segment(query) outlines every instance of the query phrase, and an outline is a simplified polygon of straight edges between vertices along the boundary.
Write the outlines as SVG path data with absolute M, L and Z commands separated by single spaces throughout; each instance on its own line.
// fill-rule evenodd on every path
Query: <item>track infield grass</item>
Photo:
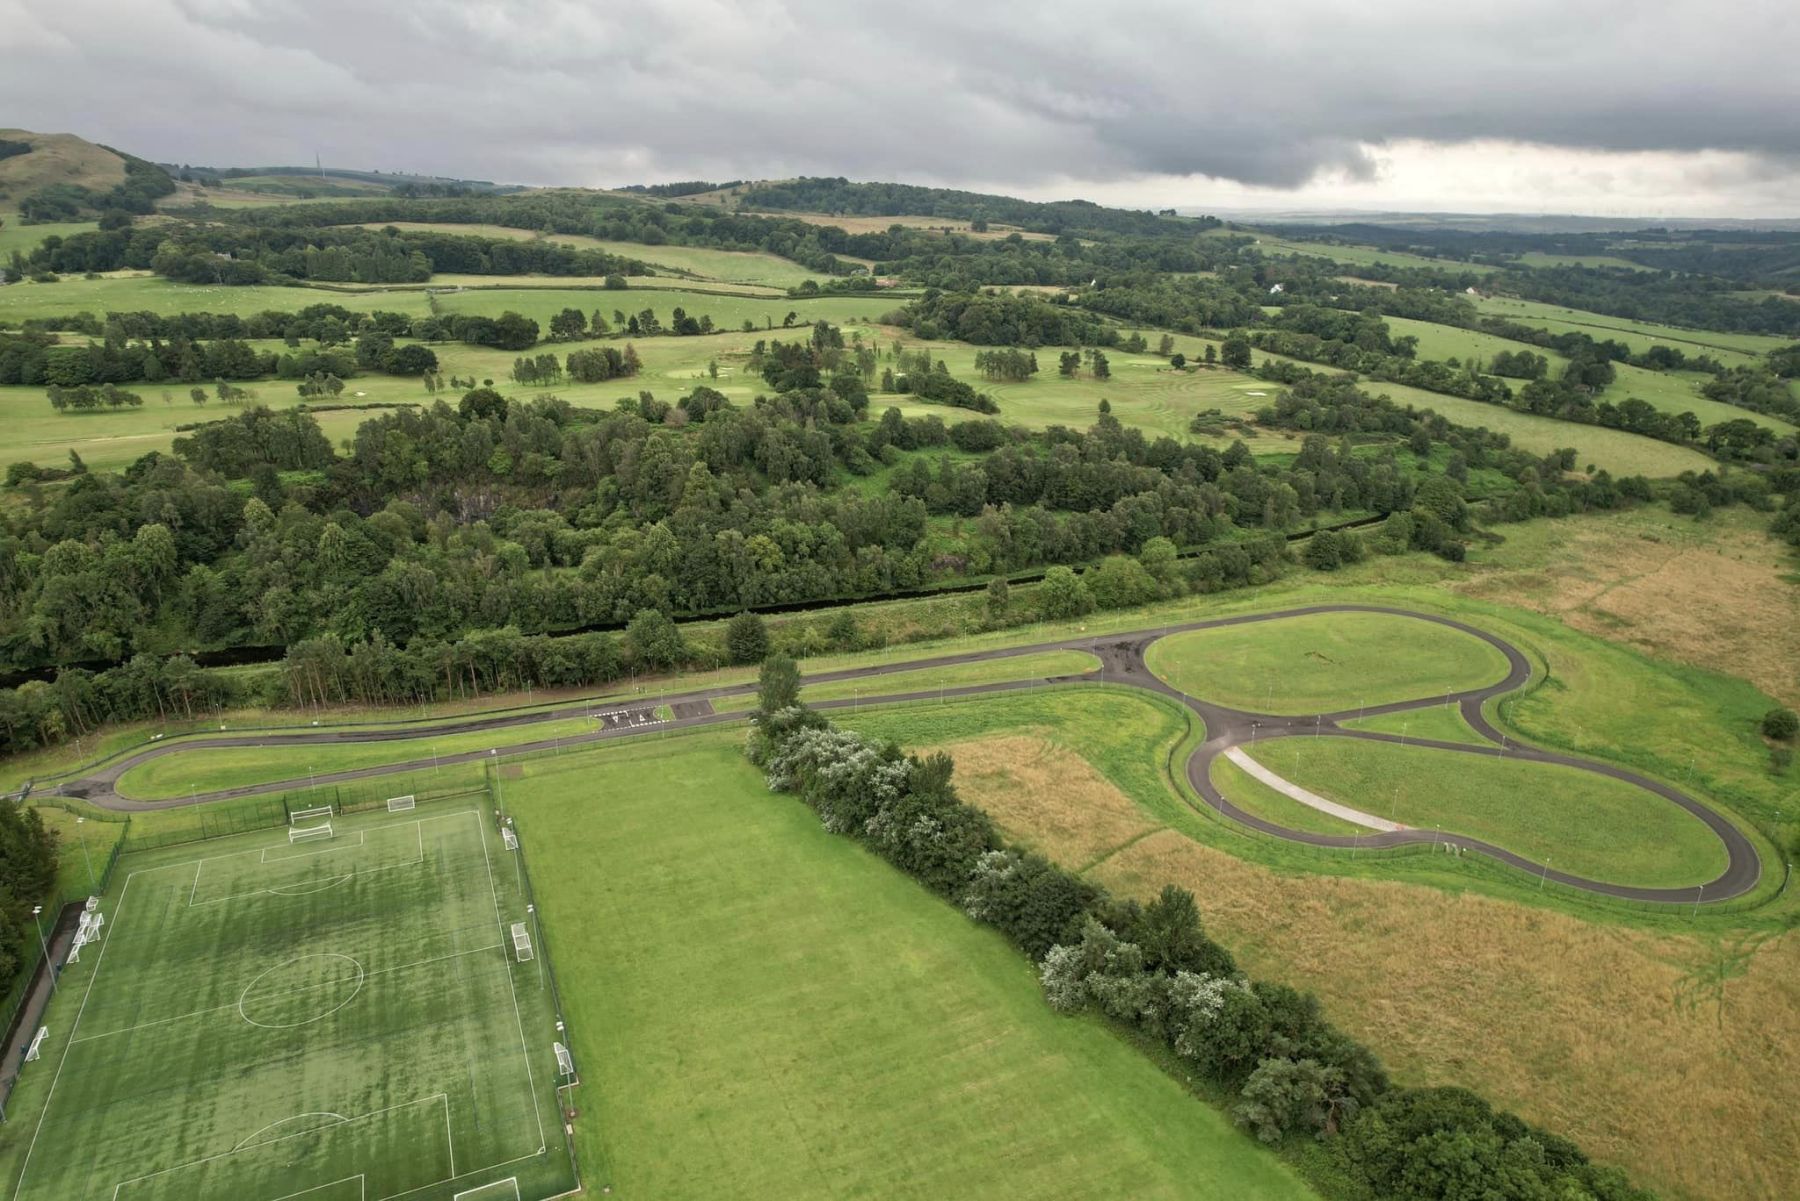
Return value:
M 1278 775 L 1324 797 L 1412 827 L 1477 837 L 1559 870 L 1610 883 L 1651 887 L 1691 886 L 1714 878 L 1728 863 L 1723 843 L 1697 819 L 1663 798 L 1624 781 L 1559 765 L 1336 737 L 1313 738 L 1302 736 L 1272 740 L 1249 750 L 1255 760 Z
M 1461 631 L 1417 619 L 1377 613 L 1333 613 L 1301 616 L 1177 634 L 1152 643 L 1145 658 L 1153 673 L 1191 696 L 1249 711 L 1290 715 L 1340 711 L 1476 688 L 1505 678 L 1507 661 L 1497 648 Z
M 812 812 L 790 796 L 770 794 L 733 731 L 526 763 L 523 779 L 507 781 L 506 799 L 520 824 L 566 998 L 576 1057 L 584 1072 L 577 1137 L 586 1165 L 605 1164 L 613 1190 L 623 1196 L 827 1197 L 1298 1198 L 1310 1195 L 1285 1166 L 1097 1020 L 1059 1017 L 1044 1003 L 1030 963 L 1008 944 L 851 841 L 825 833 Z
M 26 1067 L 0 1132 L 0 1159 L 9 1196 L 24 1201 L 96 1196 L 125 1201 L 266 1201 L 296 1195 L 333 1201 L 399 1196 L 447 1201 L 457 1192 L 513 1176 L 524 1198 L 546 1197 L 573 1184 L 554 1093 L 553 1014 L 536 962 L 516 963 L 507 924 L 526 917 L 513 866 L 478 804 L 447 802 L 403 814 L 334 819 L 331 840 L 290 843 L 286 828 L 124 856 L 100 909 L 107 919 L 101 939 L 63 972 L 41 1060 Z

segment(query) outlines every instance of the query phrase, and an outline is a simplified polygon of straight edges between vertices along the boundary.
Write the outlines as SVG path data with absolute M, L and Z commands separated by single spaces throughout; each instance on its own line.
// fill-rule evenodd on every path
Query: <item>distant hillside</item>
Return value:
M 978 233 L 990 222 L 1002 222 L 1024 230 L 1047 234 L 1131 234 L 1155 236 L 1173 232 L 1191 234 L 1220 224 L 1215 217 L 1177 217 L 1172 209 L 1159 213 L 1105 207 L 1083 200 L 1036 202 L 1007 196 L 895 183 L 858 183 L 839 178 L 802 177 L 794 180 L 754 182 L 738 192 L 738 208 L 750 211 L 805 212 L 844 216 L 917 216 L 970 222 Z M 713 193 L 699 193 L 687 198 L 703 203 L 712 200 Z
M 71 134 L 45 134 L 16 129 L 0 129 L 0 207 L 14 207 L 25 196 L 52 185 L 71 185 L 104 193 L 126 181 L 126 159 L 119 153 Z
M 288 199 L 347 198 L 392 194 L 404 196 L 438 197 L 511 192 L 521 189 L 511 185 L 498 185 L 490 181 L 374 171 L 298 166 L 210 167 L 166 163 L 161 166 L 179 181 Z

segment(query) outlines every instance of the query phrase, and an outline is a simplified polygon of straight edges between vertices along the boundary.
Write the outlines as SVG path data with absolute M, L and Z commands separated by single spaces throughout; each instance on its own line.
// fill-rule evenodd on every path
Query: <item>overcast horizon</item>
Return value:
M 959 7 L 933 0 L 901 10 L 849 11 L 813 0 L 648 0 L 624 16 L 555 0 L 476 6 L 441 0 L 401 0 L 375 9 L 338 0 L 0 0 L 10 59 L 0 83 L 0 124 L 76 134 L 152 159 L 223 167 L 312 163 L 541 185 L 606 186 L 664 180 L 840 176 L 1189 211 L 1329 211 L 1584 215 L 1625 219 L 1800 217 L 1800 82 L 1786 60 L 1800 36 L 1797 5 L 1745 0 L 1725 10 L 1688 1 L 1590 3 L 1572 27 L 1568 6 L 1535 0 L 1475 13 L 1407 0 L 1356 11 L 1321 0 L 1270 8 L 1147 2 L 1120 18 L 1060 0 Z

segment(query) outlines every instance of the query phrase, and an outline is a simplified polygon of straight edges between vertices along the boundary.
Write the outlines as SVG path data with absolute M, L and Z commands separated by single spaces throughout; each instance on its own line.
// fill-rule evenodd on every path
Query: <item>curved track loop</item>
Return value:
M 1230 819 L 1268 835 L 1310 845 L 1350 849 L 1432 843 L 1480 852 L 1532 875 L 1591 892 L 1628 900 L 1677 904 L 1721 901 L 1750 892 L 1761 877 L 1761 859 L 1748 837 L 1722 814 L 1674 787 L 1620 767 L 1525 745 L 1494 727 L 1483 711 L 1484 702 L 1522 687 L 1531 678 L 1530 662 L 1516 647 L 1489 632 L 1451 618 L 1385 606 L 1329 604 L 1187 623 L 1125 634 L 1078 638 L 813 674 L 806 683 L 880 679 L 882 675 L 1015 657 L 1054 650 L 1085 650 L 1100 658 L 1100 670 L 1047 681 L 1057 683 L 1101 682 L 1134 686 L 1165 695 L 1201 716 L 1208 736 L 1185 763 L 1188 780 L 1202 801 Z M 1676 804 L 1704 823 L 1726 846 L 1728 865 L 1716 879 L 1688 888 L 1648 888 L 1611 884 L 1558 871 L 1490 843 L 1464 835 L 1412 828 L 1347 836 L 1293 830 L 1241 810 L 1219 792 L 1210 779 L 1213 761 L 1231 747 L 1301 734 L 1362 739 L 1553 764 L 1625 781 Z M 1180 692 L 1155 675 L 1144 662 L 1147 647 L 1170 634 L 1331 613 L 1371 613 L 1436 623 L 1482 640 L 1503 653 L 1509 668 L 1502 680 L 1477 688 L 1352 710 L 1306 715 L 1272 715 L 1225 707 Z M 210 736 L 154 746 L 115 757 L 89 775 L 56 789 L 114 810 L 135 811 L 166 808 L 476 761 L 490 756 L 567 747 L 649 732 L 742 720 L 743 713 L 714 713 L 711 700 L 752 693 L 755 685 L 744 684 L 664 695 L 676 717 L 657 724 L 609 724 L 588 734 L 496 745 L 492 748 L 203 793 L 169 801 L 133 801 L 117 795 L 116 782 L 130 768 L 163 755 L 206 748 L 312 746 L 416 739 L 518 727 L 634 707 L 625 701 L 593 702 L 464 722 L 408 725 L 400 728 Z M 1491 745 L 1454 743 L 1345 728 L 1338 723 L 1347 718 L 1422 709 L 1456 703 L 1464 720 Z M 814 703 L 818 709 L 996 693 L 1040 686 L 1045 680 L 1020 680 Z

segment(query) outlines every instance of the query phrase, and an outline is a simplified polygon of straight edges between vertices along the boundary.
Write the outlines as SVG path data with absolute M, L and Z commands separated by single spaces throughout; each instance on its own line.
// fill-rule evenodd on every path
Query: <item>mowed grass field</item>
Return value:
M 294 844 L 283 829 L 123 856 L 100 908 L 107 920 L 100 940 L 66 968 L 44 1023 L 51 1029 L 40 1060 L 25 1066 L 0 1133 L 0 1170 L 12 1197 L 27 1201 L 96 1197 L 130 1201 L 264 1201 L 301 1195 L 335 1201 L 399 1195 L 446 1201 L 459 1192 L 514 1177 L 521 1197 L 541 1198 L 570 1188 L 573 1178 L 554 1095 L 554 1013 L 537 963 L 516 963 L 507 923 L 527 918 L 514 868 L 479 805 L 448 802 L 402 814 L 333 819 L 334 838 Z
M 1738 365 L 1754 357 L 1793 343 L 1795 339 L 1769 335 L 1701 330 L 1622 318 L 1553 304 L 1506 297 L 1484 296 L 1475 301 L 1482 315 L 1492 315 L 1557 332 L 1581 331 L 1598 340 L 1617 340 L 1641 352 L 1660 342 L 1680 347 L 1692 355 L 1707 353 L 1729 365 Z
M 851 841 L 824 832 L 813 813 L 791 796 L 771 795 L 732 731 L 530 763 L 504 789 L 520 827 L 566 1003 L 576 1061 L 582 1072 L 576 1135 L 591 1189 L 638 1197 L 831 1198 L 1299 1198 L 1311 1195 L 1282 1164 L 1097 1020 L 1058 1017 L 1043 1000 L 1030 964 L 1013 948 Z
M 1703 397 L 1697 389 L 1711 377 L 1701 372 L 1658 372 L 1617 362 L 1614 382 L 1601 392 L 1598 398 L 1616 405 L 1635 396 L 1661 411 L 1670 413 L 1691 412 L 1706 426 L 1743 417 L 1782 433 L 1795 428 L 1789 422 Z M 1559 376 L 1569 360 L 1555 351 L 1477 331 L 1412 319 L 1385 318 L 1395 335 L 1419 338 L 1418 355 L 1424 359 L 1490 362 L 1497 353 L 1527 351 L 1541 355 L 1549 361 L 1551 377 Z M 1715 354 L 1748 361 L 1748 356 L 1737 356 L 1725 352 L 1703 351 Z M 1516 392 L 1526 381 L 1508 380 Z M 1583 427 L 1560 423 L 1576 431 Z M 1680 348 L 1693 354 L 1693 345 Z M 1370 384 L 1373 389 L 1386 385 Z
M 1409 827 L 1470 835 L 1569 873 L 1611 883 L 1651 887 L 1688 887 L 1711 880 L 1727 865 L 1724 844 L 1694 816 L 1651 792 L 1599 774 L 1544 763 L 1334 737 L 1301 737 L 1268 741 L 1249 749 L 1253 758 L 1274 773 L 1321 796 Z
M 1422 268 L 1490 275 L 1497 267 L 1462 262 L 1454 259 L 1438 258 L 1356 244 L 1338 244 L 1280 237 L 1261 233 L 1255 235 L 1257 249 L 1268 255 L 1275 256 L 1293 254 L 1324 258 L 1352 267 L 1375 265 Z
M 14 251 L 28 255 L 49 236 L 67 237 L 80 233 L 97 231 L 98 222 L 47 222 L 35 224 L 25 224 L 17 212 L 0 211 L 0 264 L 9 263 Z
M 1507 675 L 1506 659 L 1496 647 L 1461 631 L 1413 618 L 1377 613 L 1352 612 L 1305 615 L 1182 633 L 1154 641 L 1146 655 L 1148 665 L 1158 676 L 1186 694 L 1244 710 L 1277 714 L 1325 713 L 1462 691 L 1496 682 Z
M 853 700 L 863 697 L 888 696 L 993 683 L 1081 674 L 1098 669 L 1099 659 L 1083 651 L 1056 651 L 950 666 L 879 674 L 862 680 L 827 682 L 803 686 L 800 694 L 803 701 Z M 715 699 L 712 704 L 716 711 L 746 711 L 758 705 L 754 693 Z
M 485 749 L 511 743 L 569 737 L 595 731 L 597 722 L 585 716 L 488 731 L 327 746 L 281 745 L 224 748 L 191 746 L 147 761 L 123 773 L 116 786 L 121 796 L 141 800 L 171 799 L 209 791 L 287 780 L 304 782 L 310 773 L 346 770 Z

